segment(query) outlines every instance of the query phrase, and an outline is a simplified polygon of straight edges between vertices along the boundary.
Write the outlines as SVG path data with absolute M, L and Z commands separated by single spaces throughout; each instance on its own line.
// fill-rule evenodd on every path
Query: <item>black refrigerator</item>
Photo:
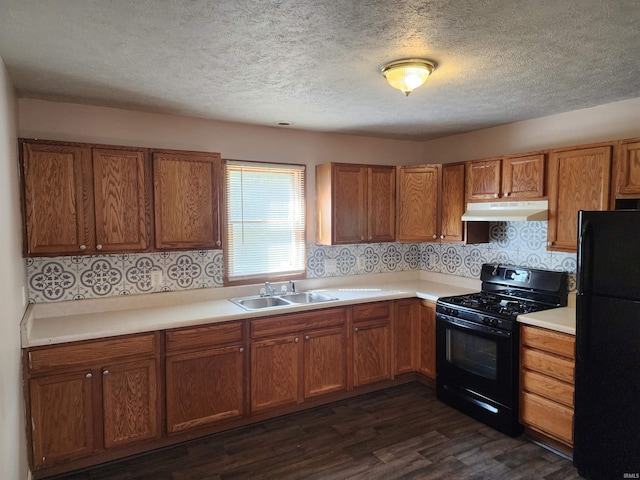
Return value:
M 621 210 L 617 211 L 580 211 L 578 222 L 578 264 L 576 310 L 576 358 L 574 436 L 574 463 L 580 475 L 590 480 L 607 479 L 640 478 L 640 210 Z

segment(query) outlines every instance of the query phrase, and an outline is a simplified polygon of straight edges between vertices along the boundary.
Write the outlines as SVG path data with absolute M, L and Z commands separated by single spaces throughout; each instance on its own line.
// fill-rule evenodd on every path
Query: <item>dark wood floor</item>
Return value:
M 218 480 L 245 479 L 489 479 L 539 479 L 554 480 L 580 478 L 569 461 L 534 444 L 524 438 L 510 438 L 452 409 L 436 400 L 433 389 L 417 383 L 411 383 L 231 431 L 218 434 L 178 446 L 59 478 L 67 480 Z

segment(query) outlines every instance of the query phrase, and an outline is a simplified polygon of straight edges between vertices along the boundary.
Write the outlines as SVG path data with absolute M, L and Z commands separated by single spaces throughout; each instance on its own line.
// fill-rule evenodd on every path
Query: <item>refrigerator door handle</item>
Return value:
M 581 221 L 581 229 L 578 238 L 578 264 L 577 287 L 578 292 L 582 294 L 588 294 L 591 290 L 591 273 L 590 266 L 592 262 L 592 228 L 590 220 L 586 220 L 583 224 Z M 580 215 L 580 219 L 582 219 L 582 215 Z

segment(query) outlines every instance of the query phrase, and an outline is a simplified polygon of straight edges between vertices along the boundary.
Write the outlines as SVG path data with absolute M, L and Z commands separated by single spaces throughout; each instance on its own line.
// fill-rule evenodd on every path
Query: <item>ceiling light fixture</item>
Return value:
M 416 88 L 424 84 L 429 76 L 436 67 L 435 63 L 424 59 L 404 59 L 394 61 L 386 64 L 381 68 L 381 72 L 392 87 L 402 91 L 407 96 Z

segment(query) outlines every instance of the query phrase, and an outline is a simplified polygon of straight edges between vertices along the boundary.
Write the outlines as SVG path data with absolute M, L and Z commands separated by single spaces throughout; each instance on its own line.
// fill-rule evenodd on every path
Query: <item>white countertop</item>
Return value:
M 575 294 L 569 294 L 568 307 L 557 308 L 518 316 L 517 321 L 524 324 L 545 328 L 573 335 L 576 335 L 576 321 Z
M 232 303 L 227 299 L 257 294 L 256 286 L 208 289 L 89 300 L 30 305 L 21 321 L 22 347 L 30 347 L 129 334 L 252 318 L 360 303 L 416 297 L 434 301 L 440 297 L 480 291 L 480 280 L 435 273 L 414 271 L 388 274 L 379 274 L 304 280 L 296 282 L 299 291 L 321 291 L 339 300 L 315 304 L 278 307 L 257 311 L 248 311 Z

